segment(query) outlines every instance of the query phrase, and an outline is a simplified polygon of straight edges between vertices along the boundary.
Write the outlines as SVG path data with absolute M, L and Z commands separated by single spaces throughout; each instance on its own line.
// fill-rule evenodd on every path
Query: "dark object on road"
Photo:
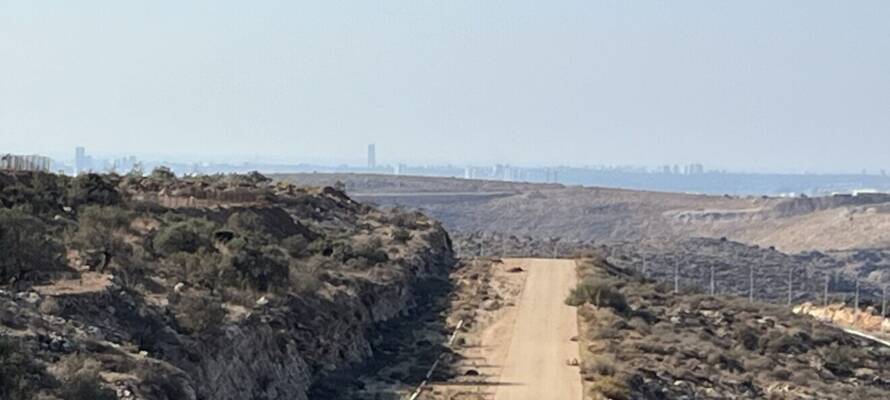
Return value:
M 520 267 L 515 267 L 510 269 L 506 272 L 513 273 L 517 273 L 524 272 L 524 269 Z

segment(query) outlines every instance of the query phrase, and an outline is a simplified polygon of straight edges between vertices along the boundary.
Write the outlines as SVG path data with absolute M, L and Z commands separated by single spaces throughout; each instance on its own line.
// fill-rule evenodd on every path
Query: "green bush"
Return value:
M 226 224 L 227 226 L 243 236 L 253 236 L 268 235 L 267 229 L 261 217 L 254 212 L 249 210 L 235 212 L 228 218 Z
M 212 248 L 212 237 L 215 227 L 211 222 L 203 219 L 189 219 L 184 221 L 178 222 L 166 227 L 160 231 L 154 239 L 153 246 L 156 252 L 165 255 L 170 255 L 179 252 L 194 253 L 203 248 Z
M 267 291 L 275 287 L 282 288 L 288 286 L 289 270 L 289 261 L 287 256 L 281 248 L 274 246 L 266 246 L 259 249 L 242 238 L 238 238 L 231 241 L 228 245 L 229 250 L 228 263 L 228 284 L 233 284 L 231 272 L 236 274 L 238 280 L 246 286 L 259 291 Z
M 290 256 L 294 258 L 302 258 L 309 255 L 309 243 L 307 239 L 301 235 L 296 235 L 285 238 L 282 242 L 281 245 Z
M 760 334 L 757 330 L 749 326 L 744 326 L 736 331 L 735 338 L 746 350 L 751 351 L 755 351 L 759 349 Z
M 0 182 L 0 208 L 11 208 L 26 205 L 32 208 L 32 213 L 36 215 L 45 215 L 58 213 L 64 200 L 67 183 L 67 177 L 46 173 L 33 173 L 35 174 L 17 176 L 13 182 Z
M 411 240 L 412 236 L 410 232 L 406 229 L 401 227 L 396 227 L 392 233 L 392 238 L 397 242 L 401 243 L 405 243 Z
M 188 333 L 200 334 L 214 331 L 221 326 L 225 318 L 226 313 L 222 306 L 220 301 L 206 294 L 188 293 L 184 294 L 175 294 L 171 295 L 171 305 L 178 325 Z
M 36 364 L 32 360 L 31 356 L 22 351 L 18 343 L 4 336 L 0 336 L 0 399 L 9 400 L 29 400 L 35 389 L 32 380 L 43 374 L 43 370 Z
M 141 379 L 140 390 L 149 398 L 159 400 L 173 400 L 186 399 L 188 396 L 187 391 L 183 388 L 182 384 L 163 372 L 150 368 L 142 369 L 137 373 Z
M 419 228 L 419 221 L 423 215 L 415 212 L 402 213 L 404 212 L 398 212 L 397 214 L 390 218 L 390 222 L 397 227 L 402 228 L 413 230 Z
M 39 274 L 48 270 L 64 268 L 62 261 L 64 250 L 60 243 L 51 237 L 47 227 L 41 220 L 16 209 L 6 209 L 0 208 L 0 264 L 0 283 L 6 284 L 13 280 L 18 281 L 37 279 Z
M 112 175 L 85 174 L 72 179 L 69 185 L 67 196 L 67 203 L 74 207 L 78 207 L 82 205 L 94 205 L 109 206 L 121 204 L 122 198 Z
M 117 207 L 107 207 L 91 205 L 81 209 L 78 215 L 78 222 L 76 230 L 69 234 L 69 241 L 72 246 L 82 251 L 84 256 L 94 259 L 88 261 L 89 264 L 102 270 L 110 264 L 117 257 L 130 251 L 130 247 L 123 239 L 123 234 L 128 228 L 131 217 L 128 212 Z
M 94 372 L 82 372 L 69 377 L 62 386 L 59 395 L 64 400 L 118 400 L 115 392 L 102 386 L 98 374 Z
M 374 238 L 365 243 L 361 244 L 355 248 L 352 257 L 363 258 L 367 260 L 367 264 L 371 266 L 389 261 L 389 257 L 385 250 L 381 241 L 379 238 Z
M 596 280 L 596 281 L 587 280 L 578 284 L 571 292 L 566 300 L 566 304 L 573 306 L 577 306 L 588 303 L 598 307 L 606 307 L 611 308 L 618 312 L 622 313 L 628 310 L 626 298 L 621 292 L 614 288 L 614 285 L 607 281 Z
M 612 400 L 630 400 L 630 391 L 627 384 L 617 378 L 609 376 L 599 377 L 590 384 L 591 392 Z
M 206 288 L 212 291 L 219 289 L 220 276 L 219 275 L 223 257 L 220 253 L 206 251 L 202 249 L 194 253 L 177 252 L 171 255 L 165 259 L 163 264 L 168 268 L 168 273 L 173 276 L 179 281 L 187 282 L 192 285 Z

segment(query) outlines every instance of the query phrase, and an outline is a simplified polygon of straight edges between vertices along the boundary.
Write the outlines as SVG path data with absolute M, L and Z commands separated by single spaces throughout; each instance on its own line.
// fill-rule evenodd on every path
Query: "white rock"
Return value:
M 35 304 L 40 301 L 40 297 L 37 293 L 33 292 L 29 292 L 25 298 L 26 303 Z
M 184 289 L 185 285 L 183 282 L 178 282 L 174 287 L 174 292 L 179 293 Z
M 260 306 L 264 306 L 268 304 L 269 302 L 269 300 L 265 297 L 267 296 L 262 296 L 261 298 L 256 301 L 256 305 Z

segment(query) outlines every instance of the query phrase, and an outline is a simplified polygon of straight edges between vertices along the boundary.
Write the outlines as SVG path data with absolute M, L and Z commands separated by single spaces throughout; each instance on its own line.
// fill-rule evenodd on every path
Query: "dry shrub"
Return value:
M 171 295 L 170 304 L 179 326 L 189 333 L 200 334 L 213 331 L 218 328 L 223 324 L 226 314 L 220 301 L 206 293 L 185 293 L 180 295 L 176 294 Z
M 603 376 L 612 376 L 616 373 L 615 362 L 611 357 L 600 355 L 598 355 L 584 362 L 583 371 L 586 374 L 591 373 Z
M 615 288 L 614 282 L 603 280 L 592 281 L 588 279 L 583 282 L 579 283 L 577 287 L 573 289 L 566 300 L 566 304 L 573 306 L 579 306 L 583 304 L 588 303 L 598 307 L 605 307 L 613 309 L 620 313 L 625 312 L 628 308 L 627 302 L 625 296 Z
M 59 390 L 58 396 L 64 400 L 116 400 L 116 395 L 113 391 L 102 386 L 101 379 L 98 374 L 101 369 L 101 365 L 97 360 L 83 356 L 77 355 L 71 355 L 65 357 L 59 362 L 52 366 L 51 371 L 53 374 L 59 377 L 62 383 Z
M 590 386 L 591 392 L 595 399 L 630 400 L 630 390 L 626 383 L 616 377 L 606 376 L 595 380 Z

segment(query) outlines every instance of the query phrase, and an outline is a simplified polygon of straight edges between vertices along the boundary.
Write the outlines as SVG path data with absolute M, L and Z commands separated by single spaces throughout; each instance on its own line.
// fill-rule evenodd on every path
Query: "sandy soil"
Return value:
M 577 335 L 577 314 L 575 309 L 564 304 L 564 300 L 570 290 L 576 283 L 575 262 L 570 260 L 522 259 L 506 259 L 506 267 L 519 266 L 529 272 L 518 305 L 514 323 L 508 337 L 492 338 L 497 341 L 485 344 L 497 347 L 506 346 L 508 350 L 495 392 L 495 400 L 528 400 L 556 399 L 565 400 L 582 398 L 581 378 L 577 368 L 567 364 L 568 360 L 579 358 L 578 344 L 570 340 Z
M 571 340 L 578 332 L 576 309 L 566 306 L 564 300 L 577 281 L 575 261 L 518 258 L 504 260 L 490 265 L 483 285 L 473 297 L 482 304 L 475 304 L 476 322 L 459 336 L 466 344 L 456 349 L 462 359 L 454 366 L 462 375 L 451 381 L 435 383 L 422 399 L 451 400 L 521 400 L 525 399 L 546 400 L 582 400 L 581 376 L 578 368 L 568 365 L 567 361 L 580 358 L 578 343 Z
M 81 278 L 77 279 L 60 280 L 48 285 L 40 286 L 36 286 L 32 289 L 38 293 L 45 296 L 50 295 L 58 296 L 59 295 L 69 295 L 90 293 L 104 291 L 111 284 L 110 275 L 93 272 L 86 272 L 81 275 Z
M 578 359 L 578 344 L 570 339 L 578 334 L 577 314 L 574 309 L 564 304 L 565 297 L 576 282 L 575 263 L 569 260 L 521 259 L 505 259 L 504 269 L 519 267 L 525 270 L 527 275 L 524 287 L 514 310 L 483 333 L 482 345 L 494 358 L 501 359 L 500 371 L 493 386 L 495 400 L 552 399 L 581 399 L 581 378 L 576 367 L 568 366 L 567 360 Z

